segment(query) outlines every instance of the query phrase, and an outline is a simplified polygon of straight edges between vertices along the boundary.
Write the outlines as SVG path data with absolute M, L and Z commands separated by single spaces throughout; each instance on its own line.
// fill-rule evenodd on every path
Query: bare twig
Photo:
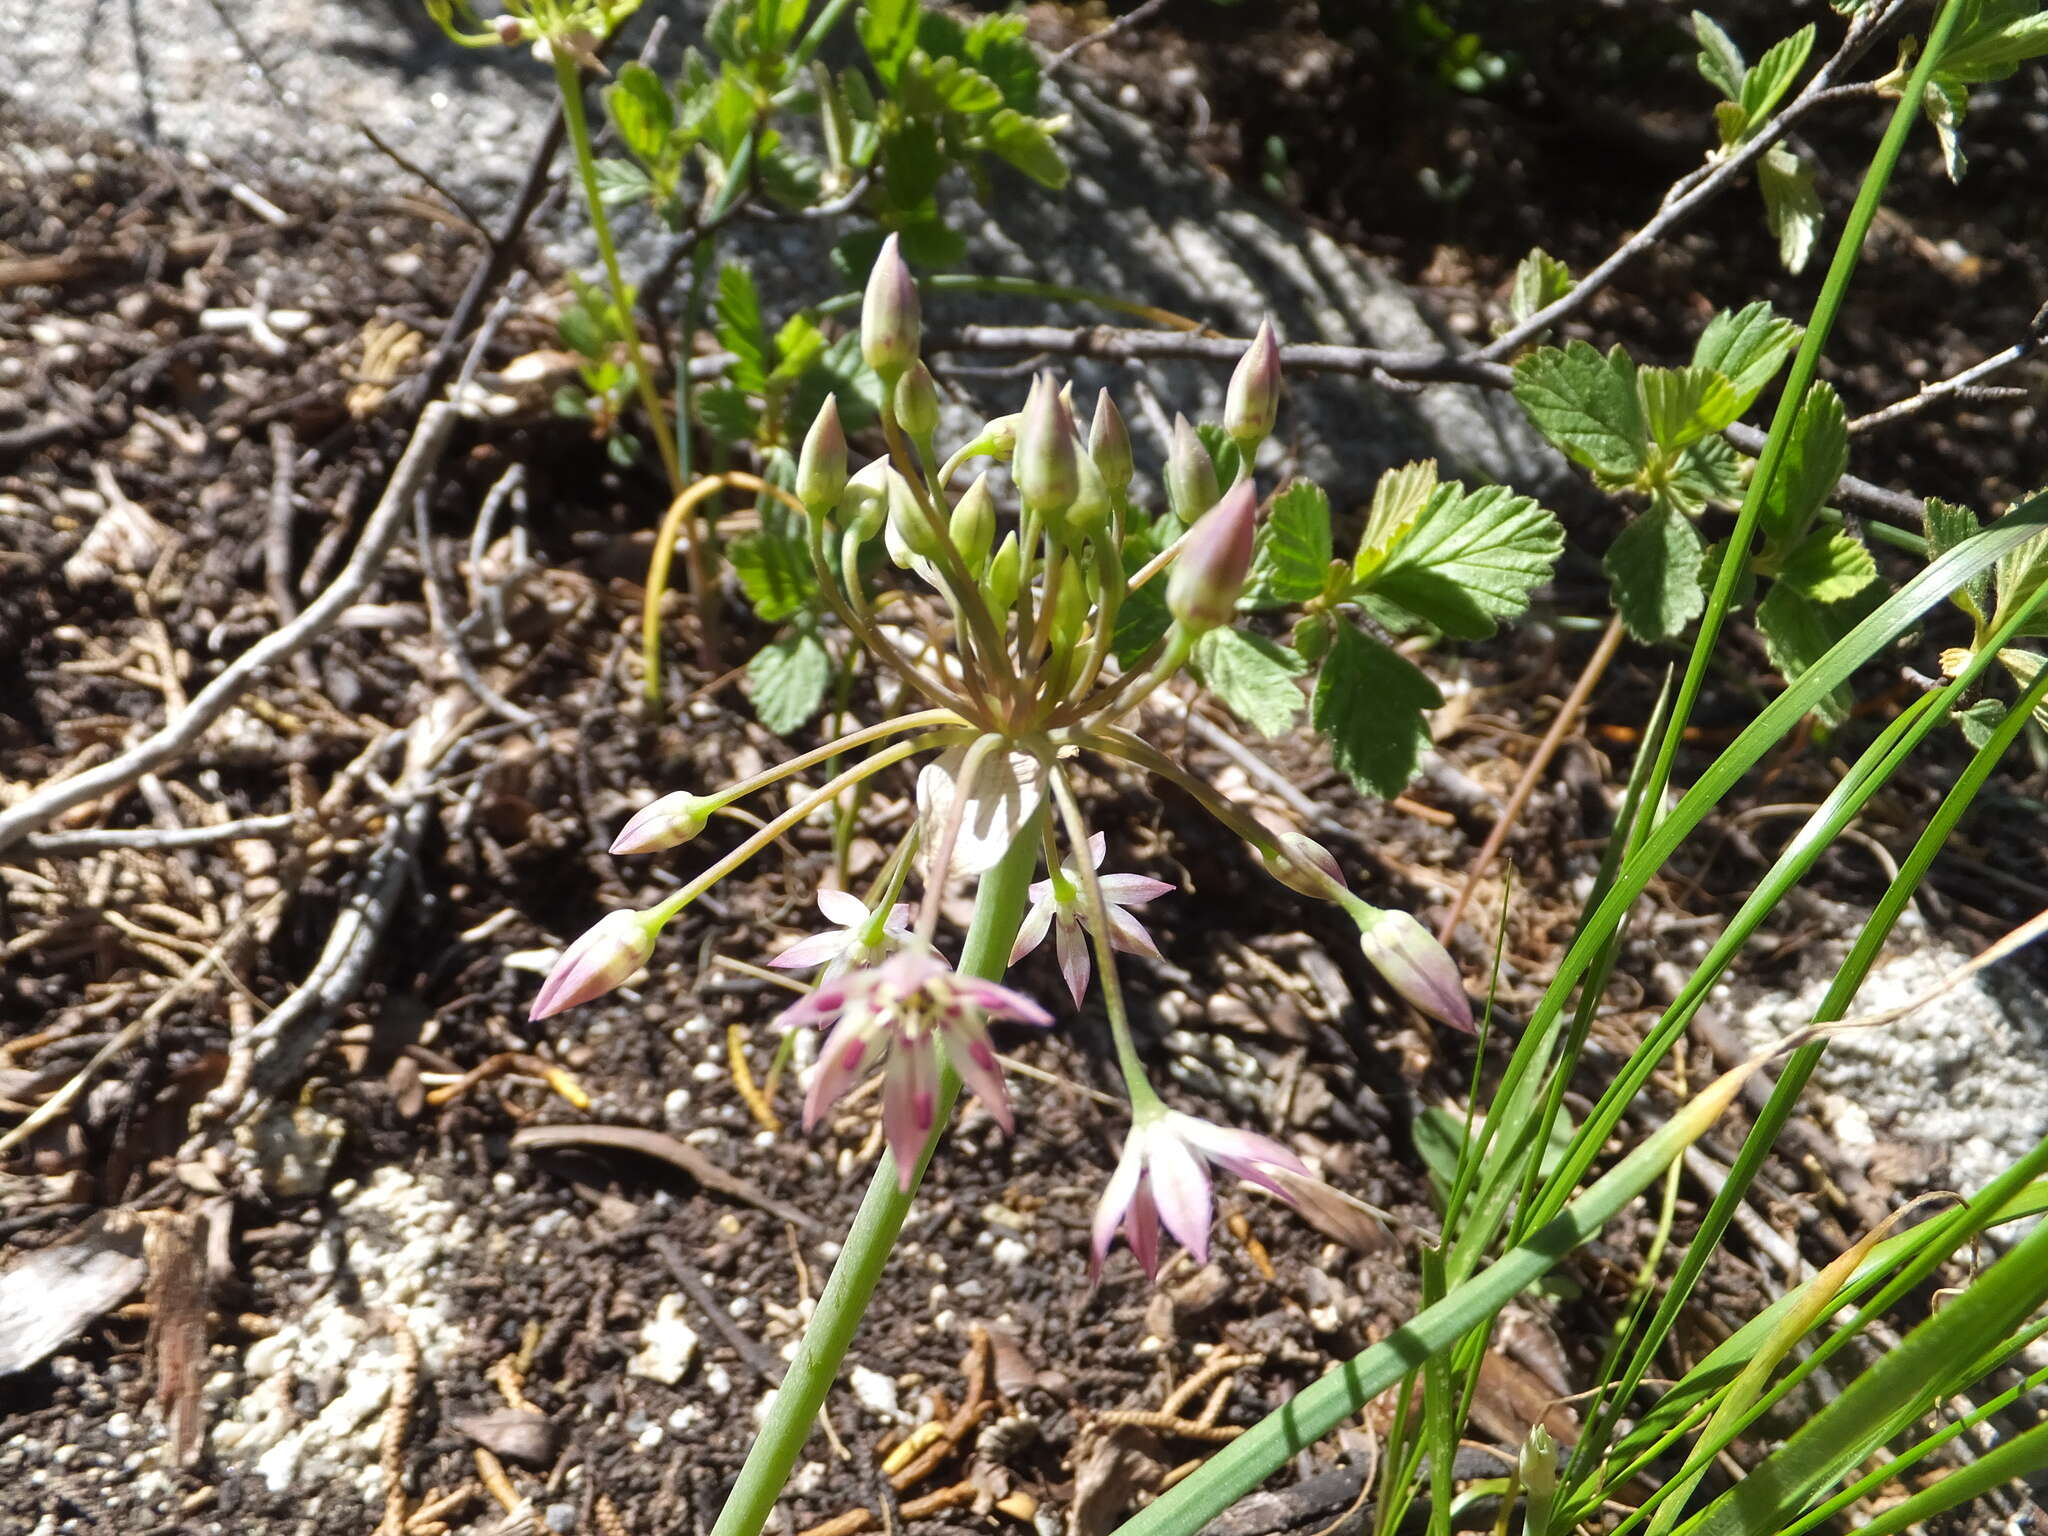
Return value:
M 2048 327 L 2040 323 L 2048 320 L 2048 308 L 2044 310 L 2033 331 L 2024 339 L 1944 380 L 1925 386 L 1916 394 L 1850 420 L 1847 430 L 1853 435 L 1911 416 L 1947 398 L 1982 398 L 1993 392 L 1983 389 L 1981 381 L 1992 374 L 2035 355 L 2048 345 Z M 1997 398 L 2023 398 L 2025 390 L 1998 391 Z
M 162 851 L 186 849 L 241 839 L 287 837 L 302 818 L 290 812 L 182 828 L 118 828 L 29 835 L 22 841 L 30 854 L 46 857 L 73 857 L 115 850 Z
M 274 608 L 276 625 L 284 626 L 297 616 L 299 608 L 292 584 L 292 537 L 296 503 L 294 482 L 298 450 L 290 424 L 281 419 L 270 422 L 269 439 L 274 463 L 264 547 L 266 591 Z M 320 679 L 310 656 L 302 652 L 292 658 L 298 680 L 310 687 L 317 687 Z
M 36 791 L 0 815 L 0 853 L 75 807 L 122 788 L 180 758 L 270 667 L 299 653 L 332 625 L 339 613 L 372 586 L 382 571 L 384 557 L 403 522 L 410 499 L 436 468 L 455 420 L 454 408 L 440 401 L 428 407 L 367 524 L 355 552 L 336 580 L 293 621 L 267 636 L 226 666 L 184 709 L 147 737 L 107 762 Z
M 423 491 L 414 499 L 414 525 L 430 627 L 441 643 L 458 675 L 478 701 L 501 718 L 524 729 L 538 726 L 538 717 L 504 697 L 484 679 L 467 653 L 462 633 L 449 617 L 436 561 L 428 512 L 428 495 Z
M 1163 9 L 1168 0 L 1145 0 L 1131 11 L 1110 21 L 1107 25 L 1069 44 L 1047 61 L 1043 75 L 1049 79 L 1060 72 L 1078 55 L 1089 48 L 1112 39 L 1121 33 L 1141 25 Z

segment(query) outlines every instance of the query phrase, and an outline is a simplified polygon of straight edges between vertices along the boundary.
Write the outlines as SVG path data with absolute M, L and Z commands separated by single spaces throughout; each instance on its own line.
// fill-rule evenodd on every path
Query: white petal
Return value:
M 985 755 L 965 807 L 953 852 L 952 875 L 973 876 L 989 870 L 1007 853 L 1020 830 L 1033 818 L 1046 798 L 1047 765 L 1027 752 Z M 956 794 L 959 771 L 968 747 L 955 748 L 922 769 L 917 780 L 917 799 L 923 826 L 919 856 L 929 878 Z
M 871 914 L 868 907 L 858 897 L 847 891 L 834 888 L 821 888 L 817 893 L 816 900 L 818 908 L 828 921 L 841 928 L 849 928 L 866 922 Z

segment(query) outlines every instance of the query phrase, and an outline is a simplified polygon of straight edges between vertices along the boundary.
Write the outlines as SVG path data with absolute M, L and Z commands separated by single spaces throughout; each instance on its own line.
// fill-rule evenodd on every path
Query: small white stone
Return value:
M 732 1390 L 732 1382 L 729 1371 L 722 1365 L 714 1363 L 708 1366 L 703 1378 L 705 1387 L 714 1397 L 723 1398 L 729 1396 Z
M 1013 1237 L 1004 1237 L 995 1244 L 993 1254 L 995 1262 L 1004 1267 L 1018 1267 L 1031 1255 L 1029 1245 Z
M 629 1360 L 628 1369 L 632 1374 L 673 1386 L 681 1380 L 695 1354 L 700 1337 L 682 1318 L 684 1299 L 679 1293 L 668 1293 L 658 1302 L 655 1316 L 643 1325 L 640 1335 L 643 1347 Z
M 857 1401 L 871 1412 L 882 1418 L 898 1422 L 904 1418 L 900 1405 L 897 1386 L 894 1378 L 866 1366 L 855 1366 L 850 1373 L 849 1381 Z

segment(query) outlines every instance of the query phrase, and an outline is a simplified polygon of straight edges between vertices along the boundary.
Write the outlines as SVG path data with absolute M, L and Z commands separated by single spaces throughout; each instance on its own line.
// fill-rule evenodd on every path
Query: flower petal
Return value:
M 1177 1112 L 1171 1112 L 1169 1119 L 1173 1134 L 1203 1156 L 1239 1175 L 1273 1187 L 1269 1181 L 1248 1170 L 1269 1164 L 1301 1177 L 1311 1176 L 1307 1167 L 1291 1150 L 1273 1139 L 1251 1132 L 1219 1125 Z
M 778 953 L 767 962 L 772 967 L 780 969 L 804 969 L 826 964 L 840 957 L 857 939 L 844 927 L 805 937 Z
M 1149 1280 L 1156 1283 L 1160 1266 L 1160 1220 L 1149 1177 L 1141 1181 L 1133 1197 L 1124 1227 L 1127 1242 Z
M 956 976 L 952 982 L 960 996 L 986 1014 L 1040 1027 L 1051 1026 L 1052 1016 L 1030 998 L 1012 989 L 974 977 Z
M 985 1028 L 978 1019 L 963 1017 L 944 1030 L 942 1037 L 954 1069 L 968 1090 L 977 1097 L 1007 1133 L 1014 1133 L 1014 1119 L 1004 1076 Z
M 1091 973 L 1089 946 L 1077 921 L 1062 917 L 1055 930 L 1055 948 L 1059 967 L 1077 1008 L 1081 1006 L 1086 993 Z
M 1134 874 L 1111 874 L 1100 877 L 1099 882 L 1105 900 L 1119 906 L 1141 905 L 1177 889 L 1172 883 Z
M 1097 1279 L 1118 1231 L 1124 1224 L 1144 1171 L 1141 1135 L 1135 1132 L 1127 1139 L 1124 1151 L 1098 1203 L 1092 1223 L 1090 1276 L 1092 1282 Z
M 967 800 L 954 847 L 952 875 L 973 876 L 989 870 L 1008 852 L 1019 831 L 1036 815 L 1046 796 L 1048 770 L 1045 763 L 1026 751 L 989 753 L 981 765 Z M 929 865 L 936 852 L 957 791 L 958 779 L 968 747 L 954 748 L 921 770 L 917 782 L 917 801 L 925 833 L 921 845 L 921 858 L 930 879 Z
M 816 904 L 827 920 L 838 927 L 851 928 L 866 922 L 871 914 L 867 905 L 849 891 L 833 888 L 820 888 L 816 895 Z
M 938 1074 L 936 1055 L 928 1036 L 908 1044 L 899 1037 L 891 1052 L 883 1087 L 882 1120 L 884 1133 L 895 1160 L 900 1188 L 908 1191 L 915 1177 L 919 1161 L 935 1121 Z
M 1121 951 L 1154 959 L 1162 958 L 1147 929 L 1135 918 L 1119 906 L 1108 906 L 1106 912 L 1112 946 Z
M 853 992 L 855 980 L 868 973 L 856 973 L 856 975 L 827 981 L 780 1013 L 775 1022 L 783 1030 L 822 1025 L 844 1011 Z
M 1037 896 L 1040 886 L 1033 886 L 1034 902 L 1022 921 L 1008 964 L 1014 966 L 1041 944 L 1048 933 L 1054 910 L 1049 883 L 1042 883 L 1046 893 L 1043 897 Z
M 1106 854 L 1106 838 L 1104 832 L 1096 831 L 1089 837 L 1088 844 L 1091 868 L 1100 869 Z
M 1148 1143 L 1148 1174 L 1162 1225 L 1199 1264 L 1207 1262 L 1213 1203 L 1209 1177 L 1192 1148 L 1165 1126 Z
M 852 1013 L 842 1019 L 828 1036 L 822 1049 L 804 1104 L 803 1120 L 805 1131 L 813 1130 L 830 1107 L 848 1090 L 868 1061 L 874 1032 L 863 1013 Z

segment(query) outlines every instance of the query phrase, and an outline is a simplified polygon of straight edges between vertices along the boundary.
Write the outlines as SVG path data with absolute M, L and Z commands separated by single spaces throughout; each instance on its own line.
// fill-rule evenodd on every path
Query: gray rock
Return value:
M 416 5 L 297 0 L 246 8 L 215 0 L 133 5 L 0 0 L 0 24 L 10 39 L 12 104 L 35 120 L 74 123 L 155 146 L 252 185 L 313 181 L 365 193 L 417 190 L 417 181 L 370 142 L 366 126 L 487 218 L 510 202 L 553 89 L 546 68 L 520 51 L 469 52 L 447 43 Z M 1063 143 L 1077 171 L 1070 189 L 1054 195 L 1005 173 L 998 206 L 984 211 L 961 196 L 952 213 L 969 238 L 969 269 L 1108 290 L 1192 316 L 1230 334 L 1248 335 L 1271 312 L 1284 339 L 1411 348 L 1447 344 L 1451 337 L 1412 294 L 1360 255 L 1201 169 L 1181 146 L 1070 75 L 1043 108 L 1070 117 Z M 1354 378 L 1295 378 L 1271 462 L 1321 479 L 1341 502 L 1362 500 L 1384 467 L 1433 454 L 1451 471 L 1542 491 L 1559 469 L 1508 399 L 1472 389 L 1440 387 L 1398 396 Z M 1084 362 L 1075 368 L 1083 399 L 1107 383 L 1125 400 L 1134 431 L 1161 455 L 1172 411 L 1216 415 L 1225 376 L 1215 365 L 1114 365 Z M 738 226 L 736 237 L 770 298 L 810 301 L 840 286 L 824 262 L 832 229 L 783 224 Z M 931 306 L 937 321 L 1082 323 L 1106 318 L 1100 310 L 1017 299 L 958 298 Z M 1016 408 L 1023 383 L 962 375 L 982 414 Z M 572 262 L 589 257 L 570 207 L 544 232 L 551 255 Z M 658 255 L 660 236 L 643 230 L 629 245 L 629 265 L 644 270 Z M 684 39 L 670 35 L 661 57 L 671 59 Z

